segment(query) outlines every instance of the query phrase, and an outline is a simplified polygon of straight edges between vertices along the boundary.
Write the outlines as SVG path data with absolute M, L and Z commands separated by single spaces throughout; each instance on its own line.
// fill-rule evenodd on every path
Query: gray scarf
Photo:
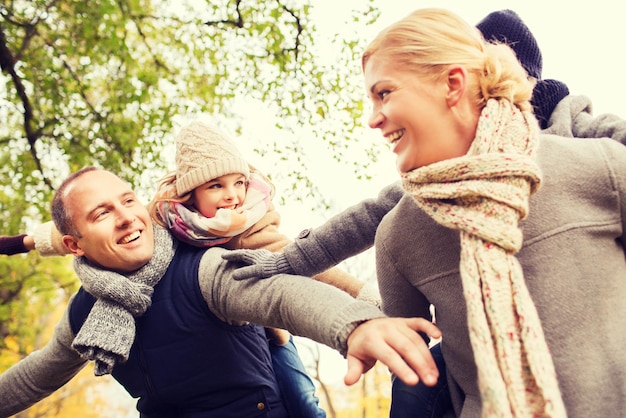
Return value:
M 127 361 L 135 336 L 135 318 L 144 314 L 151 304 L 153 288 L 164 275 L 176 251 L 177 243 L 166 229 L 154 224 L 154 255 L 146 265 L 131 274 L 124 275 L 94 266 L 84 257 L 77 257 L 74 261 L 74 268 L 85 290 L 97 299 L 86 320 L 73 341 L 72 346 L 84 358 L 95 361 L 94 374 L 98 376 L 111 373 L 116 363 Z

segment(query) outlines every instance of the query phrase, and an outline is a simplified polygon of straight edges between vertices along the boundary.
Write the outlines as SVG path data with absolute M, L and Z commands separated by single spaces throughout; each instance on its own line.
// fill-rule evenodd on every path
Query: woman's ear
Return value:
M 467 87 L 467 74 L 466 69 L 462 66 L 455 65 L 448 68 L 446 80 L 447 80 L 447 89 L 446 100 L 449 106 L 453 107 L 458 104 L 458 103 L 465 94 Z
M 72 235 L 63 235 L 62 238 L 63 245 L 66 247 L 70 254 L 72 254 L 78 257 L 83 256 L 84 252 L 81 247 L 76 237 Z

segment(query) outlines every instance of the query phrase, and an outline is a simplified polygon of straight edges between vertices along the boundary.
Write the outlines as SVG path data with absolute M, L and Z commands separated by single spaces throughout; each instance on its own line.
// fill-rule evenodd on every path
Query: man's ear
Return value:
M 68 250 L 72 254 L 78 257 L 83 256 L 84 252 L 78 240 L 75 236 L 71 235 L 62 235 L 62 241 L 64 245 Z
M 447 80 L 447 89 L 446 100 L 449 107 L 454 107 L 466 93 L 468 80 L 466 68 L 462 66 L 454 65 L 448 68 L 446 80 Z

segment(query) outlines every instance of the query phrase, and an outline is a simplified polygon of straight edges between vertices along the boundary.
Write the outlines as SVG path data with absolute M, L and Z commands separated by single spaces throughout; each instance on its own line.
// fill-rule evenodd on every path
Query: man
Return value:
M 415 384 L 419 378 L 432 385 L 437 380 L 437 369 L 417 330 L 438 338 L 439 332 L 433 324 L 419 319 L 387 318 L 373 305 L 355 300 L 339 290 L 319 282 L 288 275 L 262 281 L 235 281 L 230 277 L 235 267 L 222 260 L 223 249 L 198 249 L 176 242 L 165 229 L 153 226 L 147 211 L 126 183 L 110 172 L 89 167 L 71 175 L 56 192 L 52 206 L 53 219 L 67 249 L 74 255 L 77 274 L 89 284 L 89 293 L 82 289 L 73 297 L 50 342 L 0 375 L 0 416 L 9 416 L 27 408 L 64 385 L 91 359 L 95 361 L 95 375 L 111 373 L 138 402 L 137 407 L 142 417 L 237 417 L 246 416 L 287 417 L 274 377 L 263 329 L 247 322 L 288 329 L 294 334 L 308 337 L 335 348 L 347 357 L 348 366 L 345 383 L 351 385 L 379 359 L 408 384 Z

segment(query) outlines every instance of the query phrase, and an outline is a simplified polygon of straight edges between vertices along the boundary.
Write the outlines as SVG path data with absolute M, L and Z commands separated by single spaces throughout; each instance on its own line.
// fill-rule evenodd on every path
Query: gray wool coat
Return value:
M 518 255 L 530 294 L 537 309 L 551 354 L 568 416 L 581 418 L 614 416 L 626 410 L 626 314 L 626 147 L 609 139 L 575 139 L 544 135 L 540 140 L 538 160 L 543 173 L 543 182 L 538 192 L 531 196 L 529 217 L 521 222 L 525 243 Z M 378 228 L 375 241 L 378 282 L 384 311 L 391 316 L 418 316 L 430 318 L 430 304 L 435 306 L 437 323 L 443 334 L 441 346 L 446 363 L 448 381 L 456 415 L 463 417 L 481 417 L 481 403 L 473 351 L 470 344 L 465 303 L 459 270 L 460 239 L 458 231 L 440 226 L 417 206 L 410 196 L 405 195 L 394 209 L 385 216 Z

